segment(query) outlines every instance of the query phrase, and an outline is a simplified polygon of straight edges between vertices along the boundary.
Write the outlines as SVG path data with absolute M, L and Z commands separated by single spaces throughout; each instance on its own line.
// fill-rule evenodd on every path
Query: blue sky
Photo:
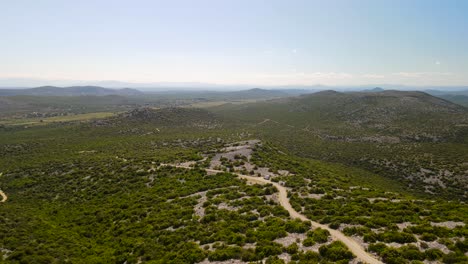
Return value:
M 100 1 L 0 0 L 0 78 L 5 79 L 82 80 L 86 81 L 111 80 L 130 82 L 196 82 L 226 84 L 279 85 L 309 85 L 316 84 L 339 85 L 383 84 L 430 85 L 468 85 L 468 1 L 416 1 L 378 1 L 332 1 L 258 1 L 254 0 L 188 1 Z

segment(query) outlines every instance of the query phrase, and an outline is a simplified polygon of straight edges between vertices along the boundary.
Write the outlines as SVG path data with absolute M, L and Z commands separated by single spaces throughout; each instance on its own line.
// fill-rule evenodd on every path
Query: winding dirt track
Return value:
M 8 198 L 5 193 L 1 190 L 0 191 L 0 195 L 2 198 L 2 200 L 0 202 L 5 202 Z
M 327 226 L 314 221 L 312 221 L 305 216 L 297 212 L 291 205 L 287 196 L 287 191 L 285 187 L 275 182 L 270 181 L 260 177 L 255 177 L 236 173 L 232 173 L 240 178 L 245 179 L 250 182 L 261 184 L 271 184 L 277 188 L 279 192 L 279 201 L 282 206 L 287 210 L 292 218 L 297 218 L 304 221 L 311 221 L 313 227 L 319 227 L 328 230 L 334 239 L 342 241 L 357 258 L 359 260 L 365 263 L 372 264 L 383 264 L 383 263 L 367 252 L 365 250 L 361 245 L 352 239 L 344 235 L 344 234 L 337 230 L 332 229 Z M 179 168 L 194 169 L 191 167 L 178 165 L 164 164 L 160 164 L 163 166 L 170 166 Z M 206 172 L 211 173 L 224 173 L 224 171 L 217 170 L 211 169 L 205 169 Z

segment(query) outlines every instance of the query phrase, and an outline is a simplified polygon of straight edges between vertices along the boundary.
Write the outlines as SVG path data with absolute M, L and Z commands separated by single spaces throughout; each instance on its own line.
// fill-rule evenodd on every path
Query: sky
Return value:
M 32 86 L 54 81 L 90 83 L 109 80 L 136 83 L 155 83 L 159 82 L 266 85 L 349 85 L 394 84 L 425 86 L 445 86 L 468 85 L 468 1 L 396 0 L 345 0 L 341 1 L 287 0 L 280 1 L 236 0 L 145 1 L 95 0 L 66 1 L 60 0 L 0 0 L 0 80 L 3 85 L 16 86 L 27 80 Z

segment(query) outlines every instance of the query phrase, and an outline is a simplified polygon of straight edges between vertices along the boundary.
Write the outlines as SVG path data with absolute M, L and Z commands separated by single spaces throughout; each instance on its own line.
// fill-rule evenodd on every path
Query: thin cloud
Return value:
M 350 79 L 354 78 L 354 75 L 349 73 L 327 72 L 315 72 L 311 73 L 299 72 L 294 72 L 290 73 L 270 74 L 258 74 L 254 77 L 262 79 L 281 80 L 285 80 L 295 81 L 299 80 L 306 81 L 313 81 L 317 80 L 317 81 L 326 79 L 331 80 L 335 80 Z
M 366 74 L 362 75 L 363 78 L 376 79 L 380 79 L 385 78 L 385 75 L 373 74 Z
M 429 77 L 434 76 L 432 77 L 447 76 L 452 76 L 455 74 L 448 72 L 399 72 L 397 73 L 392 73 L 392 75 L 397 76 L 408 78 L 412 78 Z

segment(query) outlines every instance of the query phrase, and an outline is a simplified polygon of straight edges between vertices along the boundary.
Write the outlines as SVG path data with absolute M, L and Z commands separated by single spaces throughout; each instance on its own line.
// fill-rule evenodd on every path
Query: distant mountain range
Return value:
M 144 94 L 140 91 L 135 89 L 126 88 L 122 89 L 114 89 L 106 88 L 95 86 L 80 86 L 64 87 L 64 88 L 52 86 L 43 86 L 41 87 L 25 89 L 0 89 L 0 96 L 30 95 L 31 96 L 102 96 L 111 95 L 132 96 L 136 96 Z
M 254 99 L 264 99 L 285 97 L 304 94 L 313 92 L 309 90 L 297 89 L 271 90 L 257 88 L 237 91 L 188 91 L 178 90 L 166 91 L 144 92 L 134 89 L 127 88 L 121 89 L 117 89 L 105 88 L 97 86 L 77 86 L 67 87 L 43 86 L 42 87 L 22 89 L 0 89 L 0 96 L 15 96 L 19 95 L 40 96 L 104 96 L 109 95 L 132 96 L 139 96 L 145 94 L 161 95 L 165 96 L 172 95 L 177 95 L 183 97 L 189 97 L 193 98 L 197 97 L 214 99 L 214 98 L 235 100 Z
M 297 88 L 291 87 L 277 87 L 273 89 L 256 88 L 250 89 L 243 89 L 239 87 L 238 90 L 198 90 L 178 88 L 174 88 L 166 90 L 152 91 L 142 91 L 131 88 L 114 89 L 97 86 L 75 86 L 67 87 L 45 86 L 34 88 L 16 88 L 4 89 L 0 88 L 0 96 L 15 96 L 19 95 L 40 96 L 104 96 L 108 95 L 131 96 L 140 96 L 145 94 L 149 94 L 165 96 L 176 96 L 180 98 L 201 98 L 225 100 L 265 99 L 280 98 L 315 93 L 321 91 L 327 90 L 328 86 L 321 86 L 301 87 Z M 429 94 L 464 106 L 468 106 L 468 87 L 453 87 L 450 89 L 431 87 L 431 89 L 421 90 Z M 348 93 L 353 92 L 357 92 L 380 93 L 388 90 L 381 87 L 350 87 L 346 89 L 344 88 L 334 90 Z

